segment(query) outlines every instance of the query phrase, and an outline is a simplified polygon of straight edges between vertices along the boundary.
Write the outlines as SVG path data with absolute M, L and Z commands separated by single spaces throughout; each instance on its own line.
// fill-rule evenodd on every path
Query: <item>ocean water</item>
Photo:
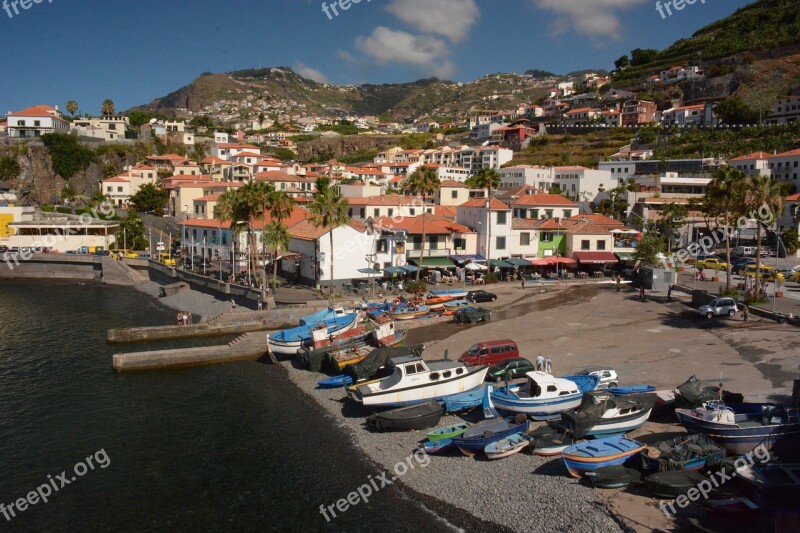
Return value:
M 0 281 L 0 504 L 4 504 L 10 520 L 0 511 L 0 531 L 291 531 L 295 530 L 398 531 L 444 531 L 453 529 L 399 487 L 387 487 L 328 522 L 320 513 L 320 504 L 331 505 L 379 473 L 352 445 L 349 436 L 284 377 L 282 368 L 251 362 L 170 371 L 118 374 L 111 370 L 111 355 L 120 348 L 105 343 L 108 328 L 172 324 L 175 313 L 132 289 L 112 288 L 96 284 Z M 7 506 L 47 483 L 60 488 L 47 498 L 12 516 Z M 65 471 L 66 487 L 57 479 Z

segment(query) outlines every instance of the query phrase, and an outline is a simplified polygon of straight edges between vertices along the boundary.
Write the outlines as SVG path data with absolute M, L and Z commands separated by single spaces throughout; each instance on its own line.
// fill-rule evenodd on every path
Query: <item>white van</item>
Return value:
M 751 256 L 755 255 L 756 251 L 756 247 L 750 246 L 737 246 L 735 251 L 737 255 L 744 256 Z

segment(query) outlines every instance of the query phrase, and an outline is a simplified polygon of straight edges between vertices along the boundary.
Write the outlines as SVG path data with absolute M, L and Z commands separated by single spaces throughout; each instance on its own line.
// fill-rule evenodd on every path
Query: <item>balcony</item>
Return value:
M 423 257 L 442 257 L 446 258 L 451 256 L 451 249 L 430 249 L 426 246 Z M 406 255 L 408 259 L 420 258 L 420 249 L 408 249 Z

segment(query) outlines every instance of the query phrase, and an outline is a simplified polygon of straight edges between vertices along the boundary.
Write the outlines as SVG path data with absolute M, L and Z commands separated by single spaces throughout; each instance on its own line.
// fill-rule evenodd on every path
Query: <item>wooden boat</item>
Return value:
M 582 443 L 588 441 L 581 439 L 576 439 L 575 436 L 569 433 L 556 433 L 554 434 L 541 436 L 534 441 L 533 445 L 532 454 L 539 456 L 560 456 L 565 449 L 576 444 Z
M 432 297 L 428 297 L 424 303 L 429 307 L 430 311 L 439 311 L 444 309 L 445 303 L 452 301 L 454 297 L 448 296 L 436 296 Z
M 370 346 L 397 345 L 405 339 L 396 340 L 396 336 L 405 336 L 405 332 L 401 330 L 395 332 L 395 327 L 388 317 L 379 317 L 374 319 L 369 319 L 365 322 L 334 338 L 329 337 L 324 329 L 312 331 L 312 343 L 302 347 L 299 353 L 299 359 L 303 368 L 313 372 L 320 372 L 324 363 L 329 361 L 331 352 L 345 350 L 354 347 L 358 348 Z
M 427 434 L 428 440 L 433 441 L 444 439 L 449 439 L 462 435 L 470 426 L 470 424 L 466 422 L 461 422 L 459 423 L 435 429 Z
M 363 342 L 349 345 L 341 348 L 329 351 L 328 356 L 328 361 L 332 368 L 341 373 L 348 366 L 359 363 L 374 349 L 378 347 L 392 346 L 398 346 L 405 342 L 407 335 L 407 331 L 403 329 L 396 330 L 394 321 L 385 318 L 376 323 L 370 337 Z
M 556 417 L 563 411 L 580 406 L 583 393 L 596 388 L 600 378 L 594 375 L 567 376 L 562 378 L 557 378 L 540 371 L 526 373 L 527 379 L 524 384 L 516 384 L 499 388 L 493 388 L 490 393 L 491 402 L 496 409 L 517 413 L 523 413 L 535 419 L 540 420 Z
M 429 294 L 434 297 L 442 297 L 446 296 L 452 299 L 460 299 L 464 298 L 468 294 L 468 290 L 464 288 L 455 288 L 453 289 L 431 290 L 430 289 Z
M 472 305 L 472 303 L 467 300 L 463 299 L 458 299 L 454 300 L 451 300 L 443 304 L 444 315 L 449 315 L 461 308 Z
M 356 312 L 348 312 L 342 308 L 331 308 L 322 315 L 317 313 L 308 316 L 317 318 L 321 316 L 320 320 L 303 323 L 308 317 L 301 319 L 301 324 L 297 327 L 280 331 L 267 336 L 268 346 L 269 351 L 276 354 L 294 355 L 299 353 L 304 346 L 313 343 L 315 329 L 319 336 L 323 335 L 332 339 L 340 336 L 358 325 L 360 313 Z
M 614 387 L 610 387 L 603 389 L 606 391 L 616 396 L 622 396 L 634 394 L 638 394 L 654 392 L 656 389 L 656 387 L 652 385 L 635 385 L 637 386 Z
M 472 456 L 483 451 L 487 445 L 516 433 L 525 433 L 528 428 L 528 421 L 526 420 L 518 425 L 501 418 L 498 419 L 485 420 L 469 428 L 465 433 L 458 437 L 452 439 L 455 446 L 466 456 Z
M 373 425 L 380 431 L 386 431 L 390 430 L 399 431 L 405 431 L 423 429 L 435 426 L 439 421 L 443 414 L 443 409 L 441 405 L 434 401 L 430 402 L 402 407 L 395 409 L 378 413 L 371 415 L 367 418 L 367 422 Z
M 407 307 L 397 311 L 389 311 L 388 314 L 393 320 L 411 320 L 423 317 L 429 314 L 430 310 L 427 305 L 415 306 Z
M 429 455 L 440 455 L 453 449 L 454 447 L 453 440 L 444 438 L 446 439 L 432 440 L 427 440 L 421 443 L 417 447 L 417 449 L 422 451 Z
M 353 380 L 351 376 L 345 375 L 338 375 L 318 381 L 318 387 L 324 389 L 329 389 L 345 387 L 352 384 Z
M 530 439 L 525 435 L 521 433 L 514 433 L 514 434 L 489 444 L 484 448 L 484 452 L 489 460 L 501 459 L 520 452 L 530 444 Z
M 707 480 L 705 476 L 695 471 L 689 471 L 682 470 L 678 471 L 666 471 L 652 474 L 646 477 L 645 481 L 650 492 L 654 497 L 672 499 L 684 494 L 690 489 L 695 487 L 700 483 Z
M 375 383 L 370 383 L 347 389 L 349 396 L 364 405 L 387 406 L 397 406 L 428 402 L 432 400 L 439 400 L 447 396 L 475 389 L 482 386 L 488 367 L 469 367 L 457 361 L 424 361 L 420 355 L 411 355 L 391 359 L 387 365 L 392 371 L 391 375 Z
M 570 474 L 574 477 L 580 477 L 586 472 L 596 470 L 605 466 L 620 465 L 632 456 L 637 454 L 645 448 L 644 444 L 621 435 L 592 440 L 571 446 L 562 451 L 562 458 Z
M 695 434 L 691 435 L 685 435 L 672 439 L 659 442 L 646 447 L 641 453 L 644 461 L 653 472 L 672 470 L 698 470 L 709 464 L 718 463 L 725 455 L 725 450 L 721 447 L 703 435 Z
M 481 406 L 485 392 L 483 386 L 469 391 L 447 396 L 441 399 L 447 413 L 454 413 L 469 410 Z
M 585 392 L 581 400 L 581 404 L 577 410 L 568 410 L 561 413 L 560 426 L 576 437 L 612 435 L 624 433 L 641 427 L 648 419 L 657 397 L 653 394 L 638 394 L 619 397 L 601 389 Z
M 600 488 L 622 488 L 641 481 L 641 474 L 637 470 L 619 465 L 613 465 L 586 472 L 585 475 L 592 482 L 593 486 Z
M 706 435 L 724 447 L 727 452 L 736 455 L 744 455 L 760 446 L 769 451 L 778 454 L 797 454 L 800 447 L 800 409 L 787 409 L 775 404 L 748 403 L 729 405 L 719 401 L 712 401 L 699 408 L 691 409 L 676 409 L 676 415 L 688 432 Z

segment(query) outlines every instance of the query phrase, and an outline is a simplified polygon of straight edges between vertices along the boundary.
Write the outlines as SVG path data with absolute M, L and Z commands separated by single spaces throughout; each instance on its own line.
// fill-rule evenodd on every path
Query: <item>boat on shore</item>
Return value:
M 443 409 L 441 405 L 435 401 L 431 401 L 426 403 L 406 406 L 391 410 L 373 414 L 367 418 L 367 422 L 380 431 L 406 431 L 424 429 L 435 426 L 439 421 L 443 414 Z
M 747 403 L 728 405 L 720 401 L 711 401 L 698 408 L 690 409 L 676 409 L 676 416 L 689 433 L 699 433 L 707 436 L 724 447 L 727 452 L 737 455 L 744 455 L 759 447 L 778 454 L 797 455 L 800 448 L 800 409 L 786 409 L 778 404 L 758 403 Z
M 339 375 L 323 379 L 318 382 L 318 387 L 322 389 L 329 389 L 345 387 L 352 384 L 353 380 L 351 376 L 345 375 Z
M 616 396 L 602 389 L 585 392 L 577 410 L 571 409 L 561 413 L 560 426 L 579 439 L 588 436 L 594 437 L 598 436 L 620 434 L 639 428 L 646 422 L 656 401 L 656 396 L 652 394 L 640 394 L 621 396 Z
M 561 412 L 579 406 L 584 393 L 596 388 L 600 378 L 594 375 L 580 375 L 558 378 L 540 371 L 526 373 L 527 379 L 525 383 L 496 388 L 489 387 L 490 391 L 491 404 L 497 409 L 514 413 L 523 413 L 535 419 L 540 420 L 557 417 Z
M 585 476 L 589 478 L 594 487 L 601 488 L 622 488 L 632 484 L 641 482 L 641 474 L 637 470 L 619 465 L 613 465 L 586 472 Z
M 573 434 L 560 432 L 539 437 L 533 442 L 532 452 L 534 455 L 547 457 L 556 456 L 560 456 L 565 449 L 576 444 L 586 442 L 585 440 L 575 438 Z
M 424 361 L 420 355 L 415 354 L 391 359 L 387 365 L 392 371 L 391 375 L 379 381 L 348 388 L 348 395 L 354 400 L 367 406 L 398 406 L 424 403 L 430 400 L 440 400 L 447 396 L 475 389 L 482 386 L 488 367 L 469 367 L 457 361 Z
M 468 290 L 464 288 L 454 288 L 452 289 L 429 290 L 429 294 L 433 297 L 448 297 L 454 300 L 458 299 L 462 299 L 467 296 Z
M 709 465 L 717 463 L 725 457 L 725 450 L 704 435 L 696 434 L 691 434 L 655 443 L 646 447 L 642 452 L 644 463 L 654 472 L 673 470 L 699 470 Z
M 297 355 L 305 345 L 313 345 L 314 334 L 316 330 L 319 337 L 324 336 L 332 340 L 344 334 L 358 325 L 360 313 L 352 311 L 339 307 L 317 312 L 306 317 L 301 318 L 299 326 L 274 333 L 267 336 L 268 350 L 274 354 Z
M 602 389 L 616 396 L 625 396 L 633 394 L 639 394 L 655 392 L 656 391 L 656 387 L 652 385 L 637 385 L 633 386 L 629 386 L 607 387 Z
M 363 357 L 372 349 L 385 346 L 399 346 L 405 341 L 406 333 L 405 329 L 399 329 L 386 315 L 374 318 L 369 318 L 365 322 L 334 338 L 329 337 L 326 331 L 318 329 L 312 332 L 312 345 L 306 345 L 301 348 L 298 357 L 303 368 L 313 372 L 320 372 L 325 363 L 329 363 L 336 371 L 341 372 L 344 367 L 359 361 L 349 361 L 359 356 Z M 351 357 L 342 357 L 342 353 L 354 353 L 358 354 Z M 338 364 L 338 360 L 344 360 L 345 364 Z
M 645 481 L 648 489 L 653 496 L 659 498 L 673 499 L 685 494 L 691 489 L 697 487 L 701 482 L 709 480 L 705 476 L 696 471 L 677 470 L 679 471 L 667 471 L 655 473 L 646 477 Z
M 562 458 L 570 475 L 579 478 L 586 472 L 596 470 L 603 467 L 623 464 L 628 458 L 641 452 L 645 447 L 643 443 L 621 435 L 587 441 L 583 443 L 576 444 L 565 449 L 562 454 Z
M 469 429 L 470 424 L 466 422 L 462 422 L 435 429 L 427 434 L 428 440 L 434 441 L 444 439 L 450 439 L 461 435 Z
M 449 395 L 441 399 L 447 413 L 452 413 L 466 411 L 481 406 L 485 395 L 485 387 L 479 387 L 472 390 L 457 394 Z
M 529 425 L 527 420 L 518 424 L 514 423 L 502 418 L 481 421 L 469 428 L 465 433 L 458 437 L 452 439 L 453 443 L 464 455 L 472 457 L 476 454 L 484 451 L 487 445 L 516 433 L 526 433 Z
M 348 366 L 359 363 L 375 348 L 388 347 L 394 347 L 402 345 L 405 341 L 408 332 L 404 329 L 396 329 L 393 321 L 386 318 L 377 320 L 376 325 L 371 334 L 364 343 L 359 343 L 336 349 L 330 350 L 327 355 L 328 362 L 332 368 L 338 372 L 342 372 Z
M 484 448 L 484 452 L 489 460 L 494 460 L 504 458 L 520 452 L 530 445 L 530 439 L 524 433 L 514 433 L 514 434 L 489 444 Z
M 419 444 L 416 449 L 424 452 L 429 455 L 440 455 L 453 449 L 454 445 L 452 439 L 441 439 L 437 440 L 427 440 Z
M 438 311 L 443 310 L 446 303 L 452 301 L 454 298 L 450 296 L 433 296 L 426 298 L 425 303 L 428 307 L 430 311 Z
M 388 314 L 393 320 L 411 320 L 421 318 L 428 315 L 431 309 L 426 305 L 411 305 L 395 311 L 389 311 Z
M 457 311 L 458 309 L 472 305 L 472 303 L 467 300 L 463 299 L 455 299 L 443 304 L 444 314 L 448 315 L 453 313 Z

